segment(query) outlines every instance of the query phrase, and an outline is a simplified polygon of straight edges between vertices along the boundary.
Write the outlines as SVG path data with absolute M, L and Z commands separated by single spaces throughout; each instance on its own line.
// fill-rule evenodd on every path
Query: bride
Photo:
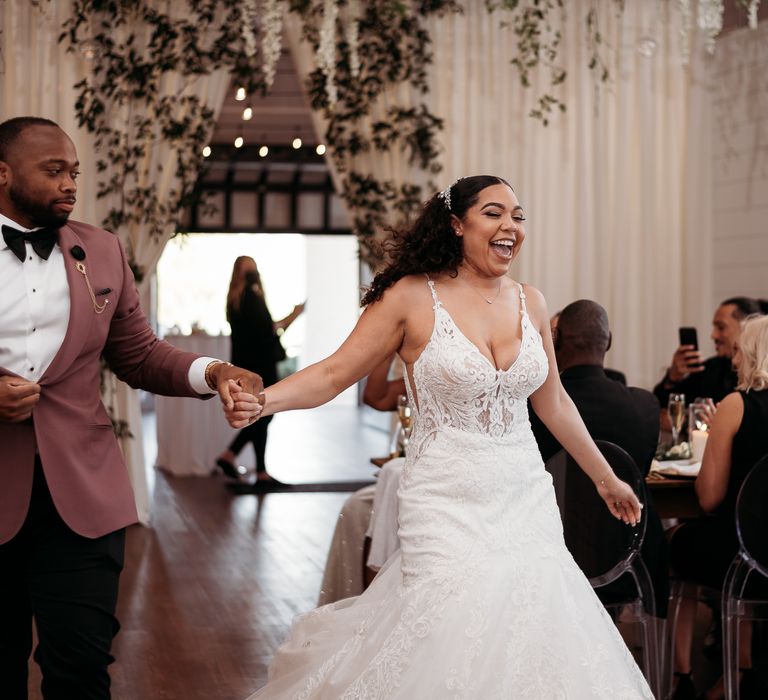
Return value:
M 510 184 L 496 176 L 465 177 L 431 198 L 410 230 L 396 237 L 389 266 L 377 275 L 363 299 L 364 311 L 351 335 L 333 355 L 266 389 L 262 415 L 323 404 L 362 377 L 396 350 L 406 365 L 406 387 L 416 420 L 399 489 L 399 532 L 401 547 L 362 595 L 320 608 L 296 619 L 288 641 L 279 648 L 270 667 L 268 683 L 252 699 L 381 699 L 420 700 L 517 698 L 551 700 L 556 698 L 595 699 L 652 698 L 651 692 L 614 625 L 565 546 L 551 479 L 545 469 L 530 428 L 526 400 L 592 480 L 613 516 L 635 525 L 642 508 L 631 488 L 615 476 L 589 436 L 573 404 L 561 386 L 556 367 L 545 300 L 539 291 L 506 276 L 525 239 L 524 212 Z M 256 399 L 245 392 L 237 397 L 236 410 L 252 410 Z

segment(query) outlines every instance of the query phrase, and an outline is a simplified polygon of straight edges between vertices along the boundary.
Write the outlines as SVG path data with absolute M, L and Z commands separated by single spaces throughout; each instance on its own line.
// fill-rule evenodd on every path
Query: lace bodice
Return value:
M 521 311 L 522 340 L 518 356 L 508 369 L 497 369 L 461 331 L 438 298 L 433 280 L 427 280 L 434 301 L 435 323 L 430 339 L 413 366 L 413 388 L 406 377 L 406 389 L 416 417 L 408 455 L 417 458 L 427 444 L 441 429 L 452 428 L 467 432 L 486 434 L 495 438 L 506 437 L 528 423 L 527 398 L 547 379 L 548 363 L 540 335 L 533 326 L 527 312 L 523 287 L 518 283 Z

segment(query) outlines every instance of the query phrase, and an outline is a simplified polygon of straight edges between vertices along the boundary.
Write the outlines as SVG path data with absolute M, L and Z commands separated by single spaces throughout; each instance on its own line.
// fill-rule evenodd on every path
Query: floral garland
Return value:
M 336 103 L 338 98 L 335 69 L 336 65 L 336 22 L 338 15 L 338 7 L 335 0 L 324 0 L 322 19 L 320 30 L 320 36 L 316 52 L 316 62 L 325 77 L 325 87 L 329 104 L 333 107 Z
M 283 14 L 282 3 L 278 0 L 265 0 L 263 9 L 264 27 L 262 46 L 264 82 L 264 89 L 269 91 L 274 81 L 276 68 L 281 52 Z
M 255 56 L 257 52 L 257 42 L 254 28 L 256 24 L 257 12 L 255 4 L 255 0 L 243 0 L 242 15 L 241 33 L 243 40 L 245 55 L 251 58 Z
M 699 0 L 698 17 L 698 25 L 705 36 L 705 48 L 709 54 L 714 54 L 715 50 L 715 40 L 722 29 L 723 23 L 723 13 L 724 11 L 723 0 Z

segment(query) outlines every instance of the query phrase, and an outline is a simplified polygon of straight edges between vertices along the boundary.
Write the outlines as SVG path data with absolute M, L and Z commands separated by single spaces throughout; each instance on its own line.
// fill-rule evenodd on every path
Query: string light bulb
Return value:
M 264 157 L 269 153 L 269 149 L 267 145 L 263 145 L 259 148 L 258 152 L 260 157 Z
M 242 119 L 246 121 L 251 120 L 253 115 L 253 111 L 252 107 L 248 106 L 248 107 L 244 108 L 242 115 Z
M 292 143 L 292 147 L 297 150 L 301 148 L 302 144 L 302 142 L 301 138 L 297 137 L 293 139 Z
M 202 150 L 202 154 L 204 158 L 208 158 L 211 154 L 212 150 L 210 146 L 206 145 Z
M 239 136 L 235 138 L 234 143 L 235 148 L 239 148 L 238 149 L 242 147 L 244 143 L 244 140 L 242 136 Z
M 326 150 L 326 146 L 324 144 L 320 144 L 315 148 L 317 155 L 321 156 L 325 154 Z
M 236 91 L 235 99 L 238 101 L 244 101 L 246 98 L 246 91 L 244 87 L 238 87 Z

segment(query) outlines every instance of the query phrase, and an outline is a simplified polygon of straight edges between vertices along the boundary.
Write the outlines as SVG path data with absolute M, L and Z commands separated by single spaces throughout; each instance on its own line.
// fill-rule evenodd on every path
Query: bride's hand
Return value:
M 640 502 L 631 486 L 618 478 L 615 474 L 611 473 L 611 475 L 596 485 L 599 494 L 608 507 L 613 516 L 627 524 L 634 526 L 640 521 L 643 506 Z
M 258 419 L 263 409 L 264 399 L 264 395 L 262 391 L 259 395 L 254 395 L 246 391 L 242 391 L 240 386 L 234 382 L 230 382 L 230 393 L 233 404 L 231 409 L 224 408 L 225 416 L 231 427 L 239 429 L 251 424 Z

